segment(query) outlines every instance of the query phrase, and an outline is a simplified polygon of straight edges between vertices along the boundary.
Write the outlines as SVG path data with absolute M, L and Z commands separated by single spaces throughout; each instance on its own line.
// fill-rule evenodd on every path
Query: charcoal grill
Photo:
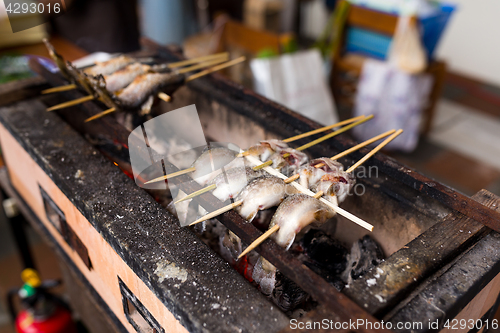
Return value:
M 90 102 L 55 113 L 46 113 L 46 106 L 84 96 L 80 91 L 69 91 L 53 96 L 38 96 L 41 89 L 65 84 L 61 76 L 49 72 L 33 60 L 30 65 L 42 77 L 0 87 L 0 141 L 8 172 L 2 176 L 2 187 L 19 201 L 24 213 L 36 228 L 49 239 L 80 285 L 89 291 L 94 305 L 107 313 L 109 327 L 116 331 L 133 332 L 148 329 L 157 332 L 247 331 L 252 332 L 293 331 L 288 318 L 224 261 L 205 245 L 188 228 L 180 228 L 177 219 L 154 201 L 152 196 L 127 177 L 131 173 L 126 143 L 129 131 L 110 116 L 85 124 L 83 120 L 105 109 L 97 103 Z M 396 327 L 396 322 L 423 322 L 422 328 L 411 327 L 412 331 L 431 331 L 427 321 L 439 320 L 439 331 L 447 318 L 486 319 L 496 310 L 495 302 L 500 291 L 500 223 L 499 198 L 484 190 L 469 198 L 379 153 L 367 162 L 366 168 L 377 167 L 378 177 L 357 179 L 367 189 L 364 195 L 350 197 L 342 207 L 375 225 L 373 236 L 382 246 L 388 258 L 341 293 L 291 255 L 268 239 L 256 250 L 318 301 L 318 307 L 301 319 L 304 323 L 327 319 L 336 322 L 347 322 L 362 319 L 372 323 L 391 322 L 393 330 L 404 332 L 411 329 Z M 187 105 L 196 104 L 206 136 L 215 141 L 232 142 L 245 148 L 262 139 L 288 137 L 320 127 L 316 123 L 260 96 L 217 74 L 190 83 L 173 94 L 173 103 L 160 105 L 161 113 Z M 248 244 L 262 233 L 231 210 L 217 219 Z M 311 156 L 331 156 L 356 144 L 348 136 L 342 135 L 311 148 Z M 338 216 L 335 230 L 329 231 L 348 245 L 367 232 Z M 162 61 L 179 61 L 180 55 L 174 50 L 145 41 L 145 52 Z M 341 160 L 344 165 L 350 165 L 368 151 L 363 149 Z M 215 199 L 208 192 L 199 199 L 208 204 Z M 74 299 L 72 305 L 80 312 L 86 312 Z M 365 324 L 357 331 L 374 331 Z M 192 192 L 200 188 L 190 184 Z

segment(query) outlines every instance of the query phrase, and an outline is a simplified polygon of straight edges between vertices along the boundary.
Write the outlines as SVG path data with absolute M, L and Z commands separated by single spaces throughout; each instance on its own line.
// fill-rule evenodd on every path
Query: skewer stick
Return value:
M 215 65 L 217 65 L 226 61 L 229 59 L 228 56 L 224 56 L 226 57 L 219 57 L 215 59 L 208 61 L 202 62 L 198 64 L 183 68 L 177 71 L 177 73 L 181 74 L 196 70 L 203 68 L 209 67 Z
M 185 82 L 187 83 L 188 82 L 203 76 L 211 73 L 234 65 L 244 61 L 247 57 L 243 56 L 233 60 L 211 68 L 207 69 L 196 74 L 194 74 L 186 78 Z
M 226 52 L 222 52 L 224 53 L 220 53 L 204 56 L 199 57 L 185 60 L 171 63 L 166 66 L 171 69 L 181 67 L 192 64 L 210 60 L 220 57 L 228 57 L 230 53 Z
M 157 96 L 162 100 L 166 102 L 170 102 L 171 101 L 171 97 L 165 93 L 163 92 L 159 92 Z
M 240 200 L 221 208 L 217 210 L 202 217 L 190 224 L 190 226 L 199 223 L 210 219 L 222 214 L 235 208 L 243 204 L 243 200 Z
M 242 257 L 247 254 L 258 246 L 265 240 L 268 238 L 274 233 L 278 231 L 280 227 L 279 225 L 274 225 L 273 227 L 269 229 L 263 234 L 250 244 L 238 257 L 239 260 Z M 323 191 L 318 191 L 313 197 L 317 199 L 318 199 L 324 194 Z
M 357 117 L 352 118 L 330 125 L 308 132 L 283 140 L 283 142 L 292 142 L 306 137 L 326 131 L 336 127 L 342 126 L 356 121 L 364 118 L 366 116 L 362 115 Z
M 207 192 L 212 190 L 216 188 L 217 186 L 214 184 L 211 185 L 206 187 L 200 190 L 196 191 L 181 199 L 173 203 L 176 204 L 186 200 L 190 199 Z
M 389 143 L 403 132 L 403 131 L 404 130 L 400 129 L 386 139 L 380 144 L 367 154 L 361 159 L 347 170 L 345 172 L 349 173 L 353 171 L 371 157 Z
M 359 149 L 368 145 L 396 132 L 397 131 L 393 129 L 363 142 L 332 157 L 330 159 L 334 161 L 355 151 Z M 326 164 L 322 163 L 320 163 L 315 165 L 315 168 L 319 168 L 324 166 Z
M 373 226 L 360 218 L 355 216 L 323 198 L 319 198 L 320 201 L 329 207 L 335 212 L 340 215 L 345 217 L 353 222 L 370 231 L 373 231 Z M 242 199 L 230 205 L 228 205 L 204 216 L 189 225 L 196 224 L 207 220 L 213 218 L 230 210 L 242 204 L 243 203 Z M 300 192 L 315 197 L 313 196 L 317 195 L 307 188 L 295 182 L 290 183 Z M 282 179 L 286 181 L 287 177 L 278 171 L 270 167 L 266 167 L 265 169 L 268 173 Z M 261 162 L 253 156 L 248 156 L 246 157 L 251 163 L 256 164 Z
M 73 84 L 67 84 L 69 85 L 65 85 L 47 89 L 41 91 L 41 94 L 48 94 L 52 93 L 65 91 L 72 90 L 77 88 L 77 85 Z
M 342 133 L 373 118 L 373 115 L 371 115 L 361 119 L 342 128 L 317 139 L 295 149 L 299 151 L 304 150 L 324 141 Z M 270 160 L 254 167 L 253 170 L 258 170 L 270 166 L 273 162 Z M 283 154 L 283 158 L 290 156 L 290 153 Z
M 193 167 L 186 169 L 182 170 L 156 178 L 146 182 L 145 184 L 149 184 L 155 182 L 156 182 L 167 179 L 168 178 L 174 177 L 189 173 L 194 171 L 197 169 L 194 167 Z
M 47 111 L 52 111 L 61 109 L 73 106 L 79 104 L 89 101 L 93 100 L 96 98 L 92 95 L 90 95 L 70 101 L 66 102 L 47 108 Z
M 279 230 L 280 226 L 276 224 L 271 228 L 269 229 L 249 245 L 238 257 L 238 259 L 242 258 L 244 256 L 261 244 L 261 243 L 273 234 Z
M 89 122 L 96 119 L 100 118 L 108 114 L 112 113 L 116 111 L 116 109 L 112 107 L 113 108 L 108 109 L 93 116 L 86 119 L 84 122 Z

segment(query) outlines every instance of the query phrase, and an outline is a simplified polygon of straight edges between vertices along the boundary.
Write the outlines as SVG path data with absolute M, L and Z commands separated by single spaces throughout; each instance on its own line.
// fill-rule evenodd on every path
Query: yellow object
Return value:
M 40 286 L 42 282 L 38 273 L 36 270 L 29 268 L 23 270 L 21 274 L 21 278 L 23 282 L 29 285 L 34 288 L 36 288 Z

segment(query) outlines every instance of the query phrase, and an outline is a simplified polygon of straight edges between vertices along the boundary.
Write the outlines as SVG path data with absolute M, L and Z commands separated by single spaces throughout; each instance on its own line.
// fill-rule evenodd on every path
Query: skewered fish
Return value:
M 247 184 L 254 179 L 258 177 L 262 176 L 267 173 L 263 170 L 259 170 L 255 171 L 249 167 L 236 167 L 225 171 L 214 178 L 209 184 L 214 184 L 218 187 L 211 193 L 220 200 L 223 201 L 236 197 Z
M 288 249 L 294 241 L 296 235 L 305 227 L 313 223 L 323 223 L 334 216 L 334 212 L 327 206 L 317 199 L 304 194 L 293 194 L 285 199 L 279 206 L 271 221 L 269 228 L 271 228 L 275 225 L 281 226 L 276 233 L 271 236 L 274 241 L 283 248 Z M 260 285 L 261 291 L 265 294 L 269 295 L 275 287 L 276 267 L 261 256 L 254 268 L 252 278 Z
M 289 148 L 288 144 L 281 140 L 273 139 L 268 140 L 264 140 L 255 145 L 250 147 L 247 151 L 247 154 L 257 156 L 261 159 L 262 163 L 266 161 L 270 158 L 270 156 L 284 149 Z
M 272 168 L 280 169 L 283 174 L 290 176 L 297 173 L 300 167 L 308 162 L 308 158 L 306 154 L 302 152 L 295 149 L 290 148 L 286 148 L 277 152 L 270 156 L 270 160 L 273 160 Z
M 131 84 L 130 84 L 117 95 L 117 100 L 122 108 L 127 109 L 136 109 L 145 103 L 149 97 L 168 88 L 167 94 L 171 94 L 179 87 L 183 84 L 186 77 L 184 74 L 168 73 L 145 73 L 147 74 L 142 74 L 136 77 Z
M 96 65 L 88 68 L 83 71 L 87 74 L 95 76 L 100 74 L 103 75 L 108 75 L 113 73 L 136 61 L 132 58 L 124 55 L 121 55 L 104 62 L 96 62 Z
M 136 62 L 131 64 L 113 73 L 104 76 L 105 81 L 107 90 L 114 93 L 126 87 L 133 82 L 135 78 L 142 74 L 144 74 L 151 70 L 150 66 Z
M 193 179 L 201 185 L 205 185 L 222 172 L 221 168 L 225 167 L 228 169 L 232 168 L 231 162 L 236 161 L 236 157 L 237 153 L 233 150 L 223 147 L 213 147 L 205 150 L 195 161 L 192 165 L 196 170 L 191 175 Z
M 338 203 L 343 202 L 354 185 L 356 180 L 354 176 L 350 173 L 346 173 L 343 169 L 343 165 L 340 163 L 327 158 L 318 158 L 313 160 L 305 166 L 300 169 L 300 184 L 314 191 L 314 192 L 323 191 L 326 199 L 330 201 L 337 200 Z M 314 166 L 322 162 L 324 165 L 318 169 Z
M 269 175 L 265 175 L 254 179 L 239 193 L 236 199 L 238 201 L 243 200 L 242 205 L 236 208 L 237 212 L 245 219 L 250 222 L 253 220 L 258 211 L 270 208 L 278 205 L 284 200 L 286 196 L 297 192 L 297 190 L 291 185 L 285 183 L 283 179 Z

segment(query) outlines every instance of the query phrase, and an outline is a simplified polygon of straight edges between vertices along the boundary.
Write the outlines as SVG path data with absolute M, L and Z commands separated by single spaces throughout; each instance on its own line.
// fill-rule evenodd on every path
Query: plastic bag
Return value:
M 410 74 L 417 74 L 423 72 L 427 66 L 427 59 L 426 52 L 421 42 L 420 34 L 416 25 L 416 21 L 409 16 L 401 16 L 398 21 L 398 24 L 393 39 L 389 53 L 388 62 L 401 70 Z

